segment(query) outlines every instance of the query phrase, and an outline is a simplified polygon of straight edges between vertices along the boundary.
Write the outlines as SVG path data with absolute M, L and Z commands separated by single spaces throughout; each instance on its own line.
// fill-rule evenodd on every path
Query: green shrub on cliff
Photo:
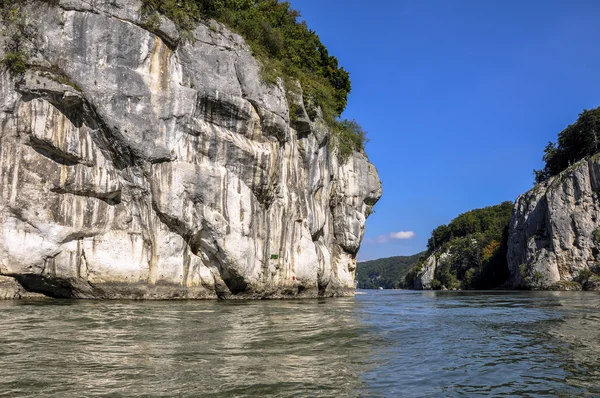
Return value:
M 28 69 L 27 61 L 31 48 L 35 48 L 35 40 L 38 33 L 35 24 L 28 23 L 23 12 L 23 6 L 37 2 L 47 5 L 56 6 L 60 0 L 0 0 L 0 33 L 3 37 L 3 47 L 4 56 L 0 59 L 0 63 L 7 69 L 13 73 L 18 74 L 23 73 Z
M 6 52 L 3 58 L 0 62 L 13 73 L 24 73 L 27 68 L 25 60 L 25 56 L 23 53 L 10 51 L 12 52 Z
M 23 43 L 26 38 L 25 25 L 21 10 L 22 3 L 20 3 L 15 0 L 0 0 L 0 21 L 2 26 L 1 33 L 4 38 L 4 55 L 0 62 L 4 67 L 13 73 L 22 73 L 26 71 L 26 60 L 27 56 L 23 50 Z
M 540 170 L 534 170 L 535 182 L 538 183 L 558 174 L 576 162 L 586 157 L 594 154 L 600 150 L 599 139 L 600 141 L 600 108 L 589 110 L 584 110 L 579 116 L 576 122 L 559 133 L 557 143 L 549 142 L 544 150 L 543 160 L 545 164 L 544 168 Z
M 352 153 L 364 150 L 364 144 L 367 142 L 366 133 L 358 123 L 354 120 L 350 120 L 342 119 L 332 126 L 333 131 L 333 135 L 335 138 L 341 160 L 344 162 L 349 158 Z
M 425 257 L 424 255 L 421 255 L 416 265 L 412 266 L 406 273 L 402 282 L 403 286 L 409 289 L 414 287 L 414 283 L 418 275 L 422 270 L 424 265 Z

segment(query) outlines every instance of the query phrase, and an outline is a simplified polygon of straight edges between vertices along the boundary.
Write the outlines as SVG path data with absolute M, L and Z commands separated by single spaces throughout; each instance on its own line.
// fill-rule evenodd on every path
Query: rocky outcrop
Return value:
M 432 288 L 431 284 L 435 276 L 435 272 L 438 261 L 436 257 L 436 253 L 433 253 L 427 258 L 418 271 L 413 282 L 413 289 L 420 290 L 429 290 Z
M 282 85 L 267 85 L 260 79 L 260 67 L 241 38 L 215 22 L 200 24 L 193 33 L 195 40 L 183 44 L 174 25 L 164 18 L 154 34 L 142 27 L 139 2 L 127 0 L 62 0 L 54 2 L 28 2 L 21 14 L 29 28 L 23 47 L 29 54 L 25 75 L 2 70 L 0 76 L 0 274 L 14 277 L 25 289 L 55 297 L 100 298 L 182 298 L 309 297 L 353 294 L 355 259 L 364 232 L 366 215 L 382 194 L 376 170 L 363 153 L 354 153 L 347 162 L 341 162 L 331 148 L 330 134 L 321 121 L 306 118 L 301 95 L 294 98 L 301 117 L 290 118 L 289 107 Z M 9 37 L 0 36 L 0 57 L 8 46 Z
M 595 290 L 595 278 L 593 273 L 600 271 L 600 156 L 580 161 L 558 175 L 538 185 L 517 199 L 510 223 L 508 245 L 508 263 L 511 275 L 510 284 L 516 288 L 574 290 L 578 288 L 572 282 L 583 284 L 584 288 Z
M 444 260 L 450 257 L 450 252 L 446 251 L 441 253 L 439 252 L 435 252 L 428 257 L 418 270 L 414 279 L 412 288 L 416 290 L 430 290 L 433 288 L 432 283 L 435 278 L 436 269 Z

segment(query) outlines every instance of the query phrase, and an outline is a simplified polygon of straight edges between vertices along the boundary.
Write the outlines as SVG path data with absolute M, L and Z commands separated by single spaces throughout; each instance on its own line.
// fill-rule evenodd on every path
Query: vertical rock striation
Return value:
M 510 222 L 508 246 L 508 263 L 511 274 L 512 287 L 542 289 L 547 288 L 570 289 L 576 288 L 568 283 L 574 280 L 584 284 L 584 288 L 595 289 L 595 282 L 587 277 L 583 281 L 581 276 L 590 271 L 596 272 L 600 271 L 600 157 L 595 156 L 590 159 L 582 160 L 560 174 L 538 185 L 517 199 Z
M 260 67 L 241 38 L 220 25 L 200 24 L 194 32 L 195 43 L 182 43 L 173 24 L 164 18 L 155 35 L 141 24 L 139 2 L 126 0 L 60 0 L 57 5 L 35 2 L 25 6 L 25 20 L 37 28 L 27 43 L 31 55 L 27 72 L 19 76 L 2 69 L 0 77 L 0 274 L 13 277 L 28 290 L 56 297 L 101 298 L 225 298 L 347 295 L 353 293 L 355 258 L 364 232 L 366 215 L 382 194 L 376 170 L 363 153 L 354 153 L 347 162 L 341 162 L 331 148 L 331 136 L 321 121 L 289 117 L 290 107 L 282 86 L 261 83 Z M 301 115 L 305 115 L 301 96 L 294 99 Z M 6 36 L 0 39 L 0 57 L 4 51 Z

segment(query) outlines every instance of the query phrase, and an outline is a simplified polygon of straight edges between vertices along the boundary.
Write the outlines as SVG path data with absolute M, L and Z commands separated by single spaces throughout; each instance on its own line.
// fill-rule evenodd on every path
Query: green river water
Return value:
M 444 292 L 367 291 L 352 298 L 314 300 L 149 302 L 119 301 L 0 301 L 0 397 L 329 397 L 380 396 L 384 397 L 459 396 L 600 396 L 600 295 L 593 292 Z

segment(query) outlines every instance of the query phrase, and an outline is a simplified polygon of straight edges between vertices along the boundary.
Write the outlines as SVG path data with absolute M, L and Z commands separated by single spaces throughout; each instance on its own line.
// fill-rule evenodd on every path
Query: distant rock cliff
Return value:
M 590 159 L 580 161 L 561 173 L 537 185 L 533 189 L 519 197 L 516 202 L 510 224 L 508 246 L 508 262 L 511 275 L 510 284 L 516 288 L 575 290 L 580 288 L 596 290 L 600 283 L 595 273 L 600 271 L 600 156 L 595 156 Z
M 435 278 L 435 274 L 436 268 L 438 264 L 440 255 L 438 253 L 434 253 L 429 255 L 423 263 L 415 269 L 416 274 L 412 280 L 412 286 L 409 286 L 410 288 L 418 290 L 428 290 L 432 289 L 432 283 Z M 444 253 L 442 255 L 446 256 L 448 254 Z
M 14 277 L 25 289 L 55 297 L 102 298 L 210 298 L 324 296 L 353 294 L 355 259 L 364 231 L 367 214 L 382 194 L 377 171 L 363 153 L 354 153 L 345 164 L 330 149 L 330 134 L 319 119 L 309 120 L 300 97 L 295 99 L 298 117 L 290 118 L 288 101 L 282 87 L 261 83 L 260 67 L 241 38 L 221 25 L 200 24 L 194 32 L 194 44 L 182 44 L 174 25 L 164 18 L 154 34 L 142 27 L 139 2 L 128 0 L 59 0 L 56 6 L 46 2 L 29 2 L 25 7 L 25 19 L 32 28 L 25 46 L 30 55 L 24 75 L 3 69 L 0 75 L 0 274 Z M 0 56 L 4 56 L 9 38 L 0 35 Z

